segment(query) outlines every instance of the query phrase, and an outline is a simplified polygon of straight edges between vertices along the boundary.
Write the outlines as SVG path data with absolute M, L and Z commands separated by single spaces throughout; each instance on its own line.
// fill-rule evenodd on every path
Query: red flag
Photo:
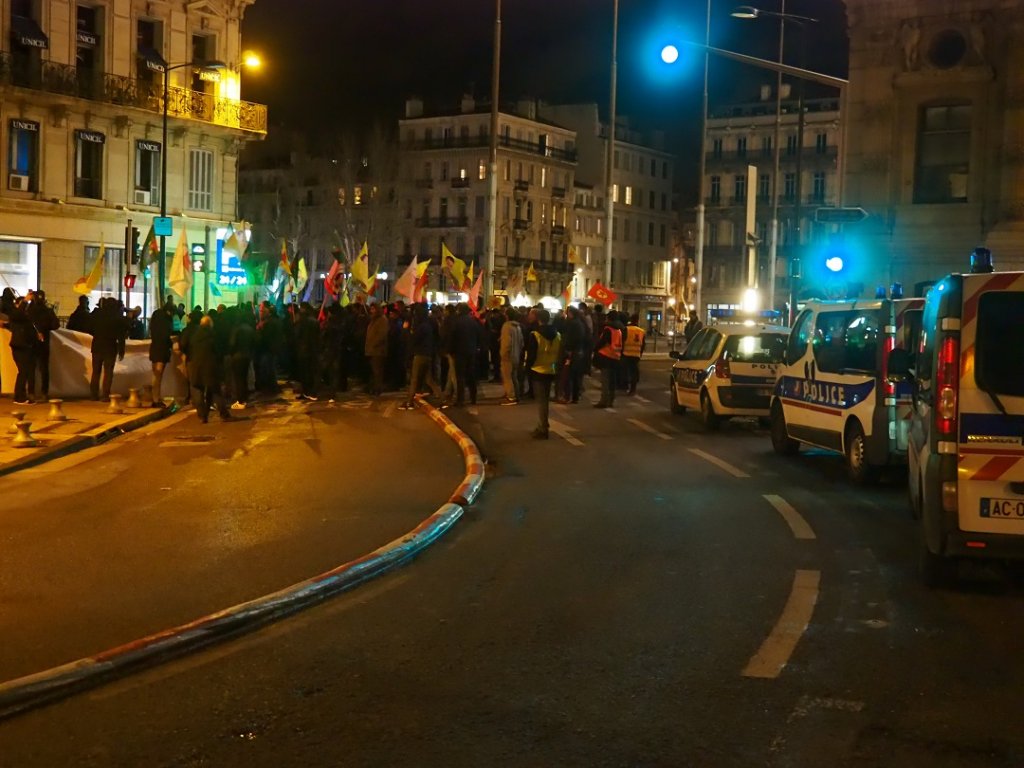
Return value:
M 325 291 L 333 297 L 337 297 L 340 283 L 339 274 L 341 269 L 340 252 L 336 250 L 332 250 L 334 261 L 325 279 Z
M 428 261 L 418 265 L 418 269 L 422 270 L 420 272 L 415 285 L 414 292 L 413 301 L 418 302 L 426 302 L 426 289 L 429 277 L 429 273 L 427 268 L 429 265 L 429 259 Z
M 468 301 L 470 308 L 474 315 L 478 313 L 479 297 L 482 285 L 483 269 L 478 273 L 475 282 L 468 293 Z
M 596 282 L 588 292 L 587 296 L 603 304 L 607 307 L 612 305 L 618 297 L 612 290 L 604 286 L 600 282 Z

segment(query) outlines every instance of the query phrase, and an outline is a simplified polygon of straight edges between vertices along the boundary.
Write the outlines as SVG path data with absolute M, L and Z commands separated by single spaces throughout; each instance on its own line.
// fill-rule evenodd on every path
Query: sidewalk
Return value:
M 138 428 L 176 412 L 174 408 L 123 408 L 123 414 L 109 413 L 109 403 L 89 400 L 62 400 L 61 409 L 67 420 L 50 420 L 51 404 L 43 400 L 30 405 L 15 405 L 9 396 L 0 397 L 0 477 L 103 442 L 109 438 Z M 16 431 L 14 425 L 16 412 L 24 412 L 24 420 L 31 423 L 30 434 L 36 441 L 35 447 L 20 447 L 15 444 Z

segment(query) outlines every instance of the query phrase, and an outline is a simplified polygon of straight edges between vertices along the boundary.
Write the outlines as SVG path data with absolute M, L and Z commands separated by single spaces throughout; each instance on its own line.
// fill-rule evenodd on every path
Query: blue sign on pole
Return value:
M 173 221 L 171 217 L 155 217 L 153 220 L 154 235 L 159 236 L 170 237 L 173 233 Z

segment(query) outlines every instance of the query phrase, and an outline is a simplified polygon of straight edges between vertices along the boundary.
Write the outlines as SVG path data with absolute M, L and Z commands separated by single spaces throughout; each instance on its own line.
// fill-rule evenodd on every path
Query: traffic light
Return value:
M 140 260 L 140 247 L 139 243 L 140 231 L 137 227 L 126 227 L 126 251 L 131 265 L 137 265 Z

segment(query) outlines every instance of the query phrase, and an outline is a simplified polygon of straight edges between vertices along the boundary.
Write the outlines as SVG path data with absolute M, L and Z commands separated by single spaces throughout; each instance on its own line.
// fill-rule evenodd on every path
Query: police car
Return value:
M 703 328 L 691 340 L 683 353 L 671 353 L 676 360 L 670 373 L 670 409 L 672 413 L 682 413 L 689 409 L 699 410 L 704 426 L 714 430 L 724 418 L 742 416 L 766 418 L 777 371 L 789 332 L 789 328 L 750 321 L 739 323 L 722 323 Z
M 991 252 L 980 247 L 972 256 L 972 273 L 948 275 L 929 290 L 921 320 L 920 339 L 914 350 L 898 351 L 889 356 L 890 376 L 909 383 L 912 389 L 908 482 L 911 507 L 921 522 L 920 570 L 926 585 L 940 586 L 955 577 L 958 558 L 1024 558 L 1024 272 L 992 272 Z
M 888 299 L 883 288 L 878 298 L 808 302 L 797 317 L 787 343 L 771 403 L 771 436 L 774 449 L 781 454 L 795 454 L 803 443 L 844 454 L 849 477 L 858 484 L 876 481 L 883 466 L 905 463 L 911 391 L 907 385 L 897 385 L 887 377 L 886 365 L 889 352 L 897 346 L 905 347 L 916 332 L 924 302 L 922 298 L 904 299 L 897 283 Z

